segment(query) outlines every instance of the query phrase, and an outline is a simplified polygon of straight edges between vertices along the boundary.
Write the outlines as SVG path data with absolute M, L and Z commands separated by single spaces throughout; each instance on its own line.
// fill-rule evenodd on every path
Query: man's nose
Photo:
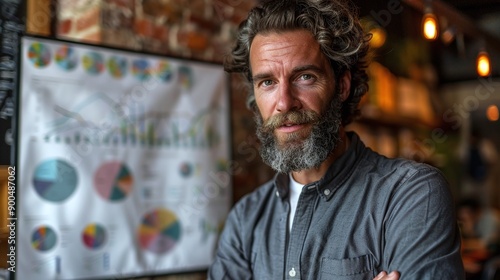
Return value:
M 293 89 L 288 83 L 281 83 L 278 88 L 277 95 L 276 110 L 281 113 L 287 112 L 293 110 L 297 110 L 301 108 L 301 104 L 296 95 L 297 94 Z

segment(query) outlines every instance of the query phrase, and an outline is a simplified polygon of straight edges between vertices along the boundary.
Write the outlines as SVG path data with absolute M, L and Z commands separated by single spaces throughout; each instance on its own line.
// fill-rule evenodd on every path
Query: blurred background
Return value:
M 469 279 L 480 279 L 492 265 L 492 260 L 500 254 L 500 125 L 499 116 L 500 96 L 500 2 L 496 0 L 402 0 L 367 1 L 356 0 L 365 30 L 374 34 L 371 42 L 370 89 L 361 104 L 362 116 L 348 128 L 358 133 L 367 146 L 389 157 L 403 157 L 430 164 L 442 170 L 449 181 L 457 206 L 457 212 L 464 239 L 463 254 Z M 19 24 L 15 32 L 127 49 L 143 52 L 220 63 L 233 44 L 238 25 L 257 1 L 229 0 L 28 0 L 19 2 Z M 233 203 L 271 178 L 274 173 L 260 160 L 252 113 L 245 108 L 246 86 L 240 76 L 231 75 L 231 107 L 232 161 L 240 167 L 233 171 Z M 12 96 L 5 94 L 0 96 L 2 174 L 0 179 L 6 182 L 10 158 L 11 132 L 10 121 L 15 112 Z M 205 274 L 201 272 L 159 277 L 155 279 L 205 279 Z M 2 226 L 0 230 L 0 246 L 6 246 L 7 228 Z M 7 200 L 6 184 L 2 183 L 1 204 L 4 208 Z M 0 268 L 6 264 L 3 253 L 0 257 Z M 8 215 L 0 211 L 2 224 Z

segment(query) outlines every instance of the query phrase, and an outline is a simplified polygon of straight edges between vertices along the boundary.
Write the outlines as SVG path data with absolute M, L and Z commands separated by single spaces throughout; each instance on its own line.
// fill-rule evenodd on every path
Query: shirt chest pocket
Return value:
M 356 280 L 373 279 L 374 275 L 374 264 L 373 259 L 371 255 L 364 255 L 359 257 L 343 259 L 337 259 L 323 258 L 321 261 L 321 279 L 350 280 Z

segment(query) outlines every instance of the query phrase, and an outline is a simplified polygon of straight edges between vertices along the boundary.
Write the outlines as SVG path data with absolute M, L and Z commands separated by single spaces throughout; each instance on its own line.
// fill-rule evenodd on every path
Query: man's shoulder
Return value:
M 442 172 L 437 168 L 427 163 L 419 162 L 418 161 L 404 158 L 388 158 L 375 152 L 371 151 L 367 156 L 363 157 L 358 166 L 357 173 L 374 178 L 378 178 L 386 182 L 392 182 L 394 187 L 398 186 L 409 185 L 425 181 L 432 182 L 434 186 L 439 186 L 448 185 L 447 180 Z
M 375 166 L 382 169 L 393 170 L 397 170 L 409 174 L 413 174 L 421 172 L 440 173 L 441 171 L 437 168 L 427 163 L 418 161 L 413 159 L 409 159 L 400 157 L 390 158 L 379 154 L 373 151 L 370 151 L 369 155 L 364 158 L 364 163 L 368 165 Z

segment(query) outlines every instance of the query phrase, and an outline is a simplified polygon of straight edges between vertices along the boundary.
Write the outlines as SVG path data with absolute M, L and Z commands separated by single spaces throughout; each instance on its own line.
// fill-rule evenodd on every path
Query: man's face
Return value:
M 296 30 L 277 33 L 258 34 L 253 40 L 250 51 L 250 64 L 252 72 L 254 94 L 258 110 L 256 117 L 258 129 L 257 133 L 262 144 L 261 154 L 265 162 L 278 171 L 283 172 L 297 171 L 319 166 L 335 147 L 339 140 L 338 132 L 340 125 L 340 111 L 341 103 L 348 93 L 349 85 L 343 85 L 347 90 L 341 91 L 339 86 L 335 87 L 335 77 L 328 61 L 321 51 L 319 45 L 309 31 L 303 30 Z M 347 82 L 344 78 L 341 82 Z

